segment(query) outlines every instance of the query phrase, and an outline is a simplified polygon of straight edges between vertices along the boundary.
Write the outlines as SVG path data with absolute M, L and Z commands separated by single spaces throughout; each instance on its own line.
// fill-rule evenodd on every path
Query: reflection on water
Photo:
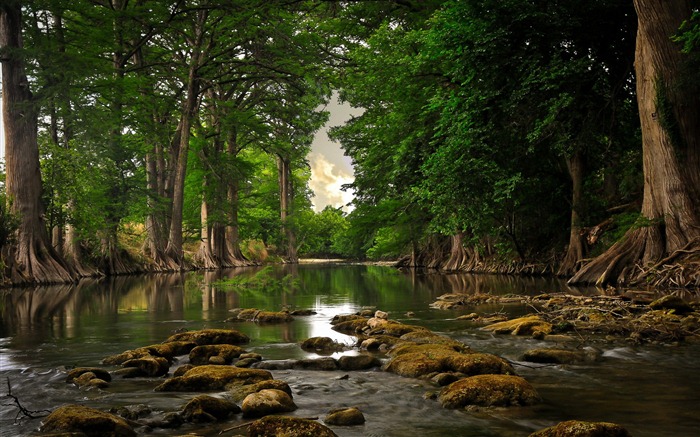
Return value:
M 305 358 L 317 355 L 300 350 L 298 343 L 312 336 L 327 336 L 350 345 L 353 339 L 330 329 L 329 320 L 336 314 L 351 313 L 369 305 L 389 312 L 391 317 L 406 323 L 422 325 L 463 341 L 476 350 L 498 354 L 516 363 L 524 350 L 546 345 L 538 340 L 496 337 L 456 318 L 465 312 L 502 310 L 517 314 L 527 310 L 521 307 L 495 308 L 484 307 L 445 311 L 430 309 L 429 304 L 444 293 L 534 294 L 563 291 L 574 294 L 593 294 L 601 290 L 571 288 L 556 279 L 526 278 L 484 275 L 402 273 L 388 267 L 370 266 L 288 265 L 275 267 L 274 278 L 294 277 L 296 286 L 288 290 L 251 288 L 235 289 L 221 285 L 223 279 L 257 275 L 260 269 L 238 269 L 229 271 L 111 278 L 100 281 L 84 281 L 76 285 L 0 291 L 0 388 L 8 378 L 14 392 L 30 410 L 51 409 L 65 403 L 84 403 L 101 409 L 144 402 L 157 411 L 176 411 L 191 397 L 192 393 L 162 394 L 151 391 L 160 379 L 117 380 L 105 391 L 82 391 L 64 382 L 66 366 L 96 366 L 104 356 L 162 341 L 176 330 L 230 327 L 244 331 L 252 340 L 247 349 L 261 354 L 267 359 Z M 624 345 L 596 345 L 604 348 L 602 362 L 577 366 L 516 366 L 519 372 L 535 385 L 545 400 L 543 405 L 531 408 L 461 412 L 443 410 L 433 401 L 423 399 L 424 392 L 436 389 L 428 383 L 378 371 L 352 372 L 346 380 L 337 372 L 277 371 L 273 376 L 288 381 L 294 392 L 298 416 L 322 417 L 331 408 L 348 405 L 360 406 L 368 420 L 364 426 L 334 429 L 340 436 L 385 435 L 525 436 L 539 428 L 567 419 L 603 420 L 621 423 L 635 436 L 690 435 L 700 423 L 694 416 L 694 406 L 699 404 L 700 384 L 695 376 L 700 352 L 698 345 L 636 348 Z M 300 317 L 288 324 L 262 325 L 246 322 L 226 322 L 232 308 L 313 309 L 317 315 Z M 40 421 L 22 419 L 15 424 L 16 408 L 3 406 L 0 415 L 2 436 L 30 435 Z M 179 435 L 190 431 L 212 436 L 238 423 L 240 417 L 219 425 L 191 426 L 176 431 L 156 430 L 155 435 Z

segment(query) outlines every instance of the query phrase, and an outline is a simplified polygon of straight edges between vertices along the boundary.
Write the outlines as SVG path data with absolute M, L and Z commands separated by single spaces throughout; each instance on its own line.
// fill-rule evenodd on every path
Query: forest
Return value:
M 297 263 L 302 256 L 399 261 L 402 266 L 454 271 L 559 275 L 574 283 L 700 288 L 700 10 L 691 0 L 596 0 L 583 2 L 514 0 L 384 0 L 380 1 L 242 0 L 5 0 L 0 7 L 0 47 L 5 154 L 0 183 L 0 282 L 9 285 L 72 282 L 81 277 L 235 267 L 271 262 Z M 314 212 L 308 156 L 312 139 L 329 118 L 324 106 L 335 96 L 363 112 L 330 132 L 354 164 L 352 212 L 332 207 Z

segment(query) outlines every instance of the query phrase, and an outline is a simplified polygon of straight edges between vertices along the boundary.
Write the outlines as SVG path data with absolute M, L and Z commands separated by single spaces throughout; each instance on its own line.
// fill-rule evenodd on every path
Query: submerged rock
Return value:
M 559 423 L 559 424 L 537 431 L 529 435 L 529 437 L 630 437 L 629 432 L 621 426 L 613 423 L 603 422 L 588 422 L 572 420 Z
M 185 406 L 182 411 L 182 416 L 186 421 L 198 423 L 211 422 L 223 420 L 233 415 L 241 412 L 241 408 L 234 403 L 227 400 L 205 395 L 199 395 L 190 400 Z
M 212 365 L 205 365 L 192 368 L 182 376 L 170 378 L 155 388 L 154 391 L 203 391 L 222 390 L 231 384 L 237 384 L 241 385 L 250 384 L 272 379 L 272 375 L 267 370 L 242 368 L 232 366 Z
M 445 408 L 456 409 L 474 405 L 487 407 L 496 406 L 525 406 L 537 404 L 541 401 L 539 394 L 524 378 L 511 375 L 478 375 L 459 380 L 443 388 L 438 397 L 440 404 Z
M 101 368 L 91 367 L 78 367 L 69 371 L 66 378 L 66 383 L 74 383 L 75 379 L 86 373 L 91 373 L 93 376 L 93 378 L 98 378 L 107 382 L 111 382 L 111 376 L 109 372 Z
M 569 364 L 594 361 L 598 359 L 600 354 L 593 349 L 589 348 L 582 350 L 576 350 L 557 348 L 540 348 L 527 351 L 522 355 L 522 360 L 538 363 Z
M 236 345 L 249 343 L 250 340 L 248 336 L 236 330 L 230 329 L 203 329 L 205 330 L 191 331 L 174 334 L 165 341 L 166 343 L 182 341 L 195 343 L 196 345 L 229 344 Z
M 293 411 L 297 409 L 296 405 L 289 394 L 281 390 L 273 389 L 264 389 L 254 393 L 252 393 L 245 397 L 241 405 L 244 417 L 261 417 L 266 415 Z
M 131 426 L 122 418 L 113 414 L 101 411 L 96 409 L 78 405 L 67 405 L 58 408 L 54 411 L 44 420 L 40 430 L 43 433 L 74 433 L 78 435 L 93 437 L 111 436 L 114 437 L 131 437 L 137 435 Z
M 323 421 L 328 425 L 345 426 L 351 426 L 360 425 L 365 423 L 365 418 L 362 412 L 357 407 L 350 407 L 348 408 L 342 408 L 331 410 L 326 416 Z
M 248 436 L 263 437 L 337 437 L 337 435 L 329 428 L 313 420 L 294 417 L 276 416 L 268 416 L 255 421 L 248 426 Z

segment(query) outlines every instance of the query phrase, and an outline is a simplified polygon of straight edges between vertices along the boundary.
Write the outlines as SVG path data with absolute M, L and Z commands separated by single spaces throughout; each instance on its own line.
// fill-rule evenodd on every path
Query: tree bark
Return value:
M 661 2 L 652 0 L 634 0 L 639 22 L 635 56 L 635 65 L 637 76 L 637 94 L 642 132 L 644 180 L 644 193 L 641 213 L 644 219 L 607 251 L 580 270 L 569 282 L 573 284 L 582 283 L 604 284 L 643 281 L 647 273 L 646 268 L 663 257 L 681 250 L 691 252 L 700 251 L 700 132 L 700 96 L 696 89 L 681 88 L 683 56 L 678 46 L 671 39 L 683 21 L 690 18 L 692 11 L 691 1 L 679 0 Z M 633 271 L 639 263 L 642 271 Z
M 298 263 L 298 258 L 296 246 L 296 237 L 292 228 L 289 222 L 289 214 L 291 210 L 293 199 L 293 189 L 291 179 L 291 171 L 289 159 L 278 154 L 277 158 L 279 182 L 280 200 L 280 215 L 282 226 L 282 231 L 285 238 L 285 253 L 287 262 L 292 263 Z
M 16 236 L 16 245 L 9 251 L 12 283 L 50 283 L 69 282 L 73 280 L 73 273 L 52 247 L 49 240 L 44 221 L 44 210 L 41 201 L 42 186 L 39 162 L 37 135 L 37 110 L 24 69 L 23 61 L 20 53 L 22 48 L 21 31 L 21 1 L 12 0 L 4 2 L 0 9 L 0 46 L 3 50 L 2 71 L 3 104 L 2 109 L 5 136 L 6 190 L 10 203 L 9 211 L 19 217 L 20 221 Z
M 464 232 L 458 232 L 450 237 L 451 246 L 449 259 L 442 265 L 442 270 L 449 271 L 457 271 L 463 268 L 468 263 L 469 256 L 464 246 Z
M 567 167 L 572 181 L 572 202 L 571 211 L 570 234 L 569 242 L 566 254 L 557 272 L 557 276 L 570 276 L 575 273 L 579 261 L 585 258 L 586 252 L 586 248 L 582 231 L 580 212 L 582 208 L 583 193 L 584 167 L 584 160 L 582 152 L 578 150 L 571 156 L 566 158 Z

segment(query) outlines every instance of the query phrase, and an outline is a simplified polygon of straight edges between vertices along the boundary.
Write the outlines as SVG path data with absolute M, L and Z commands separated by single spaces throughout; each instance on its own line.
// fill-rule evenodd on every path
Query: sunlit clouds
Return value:
M 319 211 L 323 210 L 327 205 L 331 205 L 335 207 L 345 207 L 353 198 L 352 191 L 342 191 L 342 185 L 350 183 L 355 179 L 352 174 L 334 163 L 330 162 L 326 156 L 318 152 L 311 152 L 308 157 L 311 168 L 311 178 L 308 186 L 314 191 L 315 195 L 312 200 L 314 206 L 314 210 Z M 347 207 L 343 210 L 349 211 Z

